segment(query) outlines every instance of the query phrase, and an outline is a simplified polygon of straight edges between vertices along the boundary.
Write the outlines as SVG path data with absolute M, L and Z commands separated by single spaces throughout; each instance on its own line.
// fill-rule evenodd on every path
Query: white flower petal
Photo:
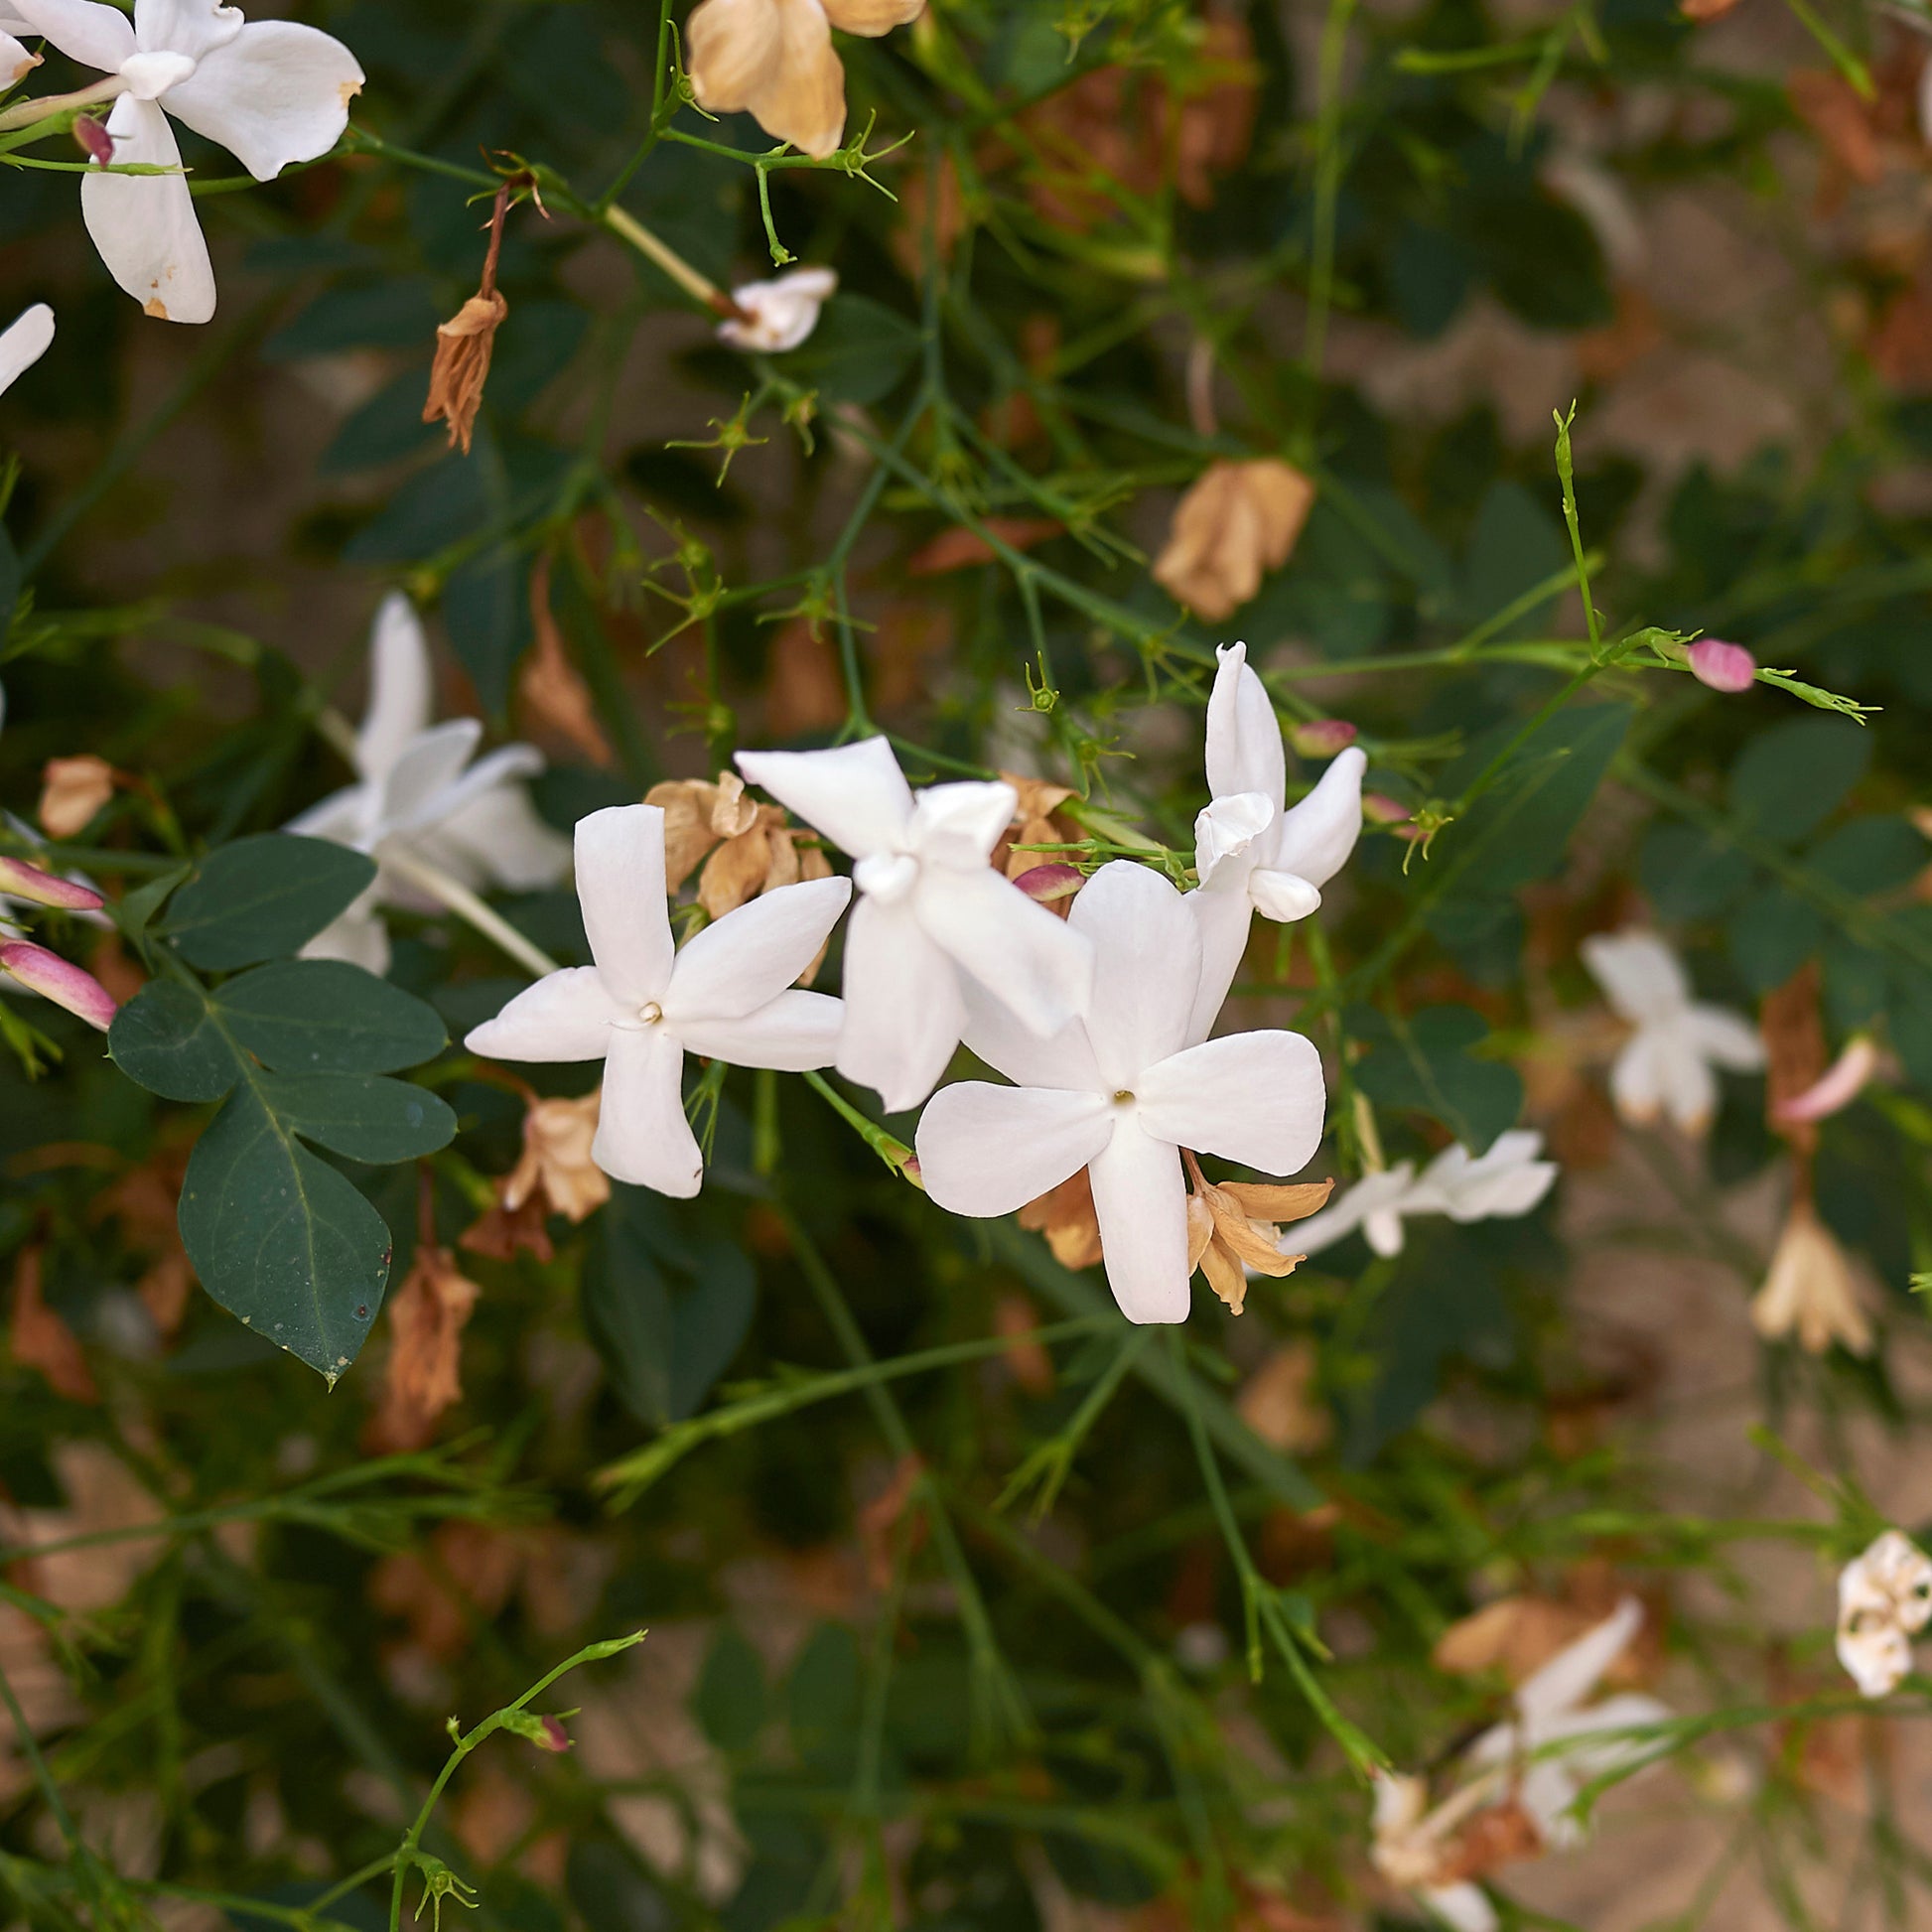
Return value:
M 901 850 L 913 809 L 913 798 L 887 739 L 882 736 L 830 750 L 804 753 L 740 753 L 735 760 L 747 780 L 758 785 L 841 849 L 854 856 Z
M 329 795 L 290 821 L 284 829 L 292 835 L 320 838 L 360 848 L 369 843 L 378 827 L 381 802 L 379 788 L 369 784 L 354 784 Z
M 1231 793 L 1214 799 L 1195 817 L 1196 871 L 1201 888 L 1208 886 L 1231 860 L 1247 857 L 1251 867 L 1259 856 L 1253 849 L 1279 816 L 1279 806 L 1259 791 Z
M 1272 855 L 1263 862 L 1268 870 L 1292 875 L 1317 889 L 1339 872 L 1359 838 L 1362 822 L 1361 789 L 1367 761 L 1362 750 L 1351 746 L 1337 755 L 1312 790 L 1283 815 L 1274 837 Z
M 733 1065 L 790 1071 L 817 1070 L 834 1064 L 843 1021 L 842 1001 L 805 990 L 789 990 L 743 1016 L 677 1022 L 674 1030 L 689 1051 Z
M 1067 924 L 1093 944 L 1095 961 L 1087 1030 L 1103 1081 L 1130 1091 L 1142 1069 L 1174 1054 L 1185 1042 L 1201 978 L 1201 943 L 1193 915 L 1179 893 L 1161 875 L 1132 861 L 1117 860 L 1099 869 L 1076 897 Z
M 348 103 L 361 88 L 365 77 L 349 49 L 319 29 L 288 20 L 247 23 L 232 39 L 203 56 L 193 75 L 167 90 L 167 109 L 192 129 L 230 151 L 259 182 L 273 179 L 285 166 L 328 154 L 347 126 Z
M 1058 1032 L 1086 1007 L 1093 986 L 1094 958 L 1090 941 L 990 867 L 982 864 L 967 872 L 930 864 L 923 868 L 909 903 L 925 934 L 1042 1038 Z
M 1753 1071 L 1765 1065 L 1765 1045 L 1756 1028 L 1741 1015 L 1713 1005 L 1695 1004 L 1690 1007 L 1683 1024 L 1693 1049 L 1706 1060 L 1734 1071 Z
M 185 324 L 207 323 L 216 311 L 216 291 L 211 265 L 185 175 L 178 173 L 149 176 L 107 174 L 95 168 L 81 176 L 81 208 L 88 232 L 112 278 L 153 317 Z M 115 161 L 180 169 L 180 153 L 166 116 L 158 105 L 123 93 L 114 103 L 105 126 L 115 142 Z M 112 12 L 105 7 L 89 7 L 88 12 Z
M 1212 882 L 1184 896 L 1184 902 L 1195 921 L 1201 949 L 1201 966 L 1185 1038 L 1189 1044 L 1204 1040 L 1212 1031 L 1239 972 L 1249 942 L 1253 904 L 1249 890 L 1251 868 L 1239 861 L 1222 866 Z
M 534 1062 L 578 1061 L 601 1058 L 611 1049 L 619 1023 L 633 1021 L 634 1013 L 615 1000 L 596 969 L 582 966 L 553 973 L 514 996 L 495 1017 L 471 1031 L 464 1043 L 470 1051 L 492 1058 Z
M 1205 765 L 1210 793 L 1217 799 L 1235 793 L 1258 792 L 1279 810 L 1286 794 L 1286 760 L 1279 721 L 1259 676 L 1248 666 L 1245 642 L 1217 648 L 1218 668 L 1206 715 Z
M 732 291 L 733 300 L 750 319 L 730 318 L 719 325 L 717 335 L 728 345 L 748 351 L 783 352 L 801 345 L 816 327 L 822 305 L 835 293 L 838 283 L 836 272 L 826 267 L 809 267 L 766 281 L 741 285 Z
M 1325 1110 L 1325 1093 L 1318 1051 L 1307 1037 L 1283 1030 L 1227 1035 L 1192 1047 L 1144 1069 L 1136 1087 L 1139 1122 L 1148 1135 L 1280 1176 L 1299 1172 L 1312 1157 L 1320 1144 Z
M 54 340 L 56 327 L 53 309 L 43 303 L 29 307 L 0 336 L 0 392 L 9 388 L 27 368 L 40 359 Z M 0 62 L 4 61 L 4 50 L 0 50 Z
M 1719 1102 L 1719 1085 L 1710 1065 L 1690 1045 L 1682 1025 L 1660 1032 L 1654 1062 L 1659 1075 L 1665 1111 L 1681 1132 L 1692 1137 L 1702 1136 L 1711 1125 Z
M 302 947 L 299 955 L 306 959 L 340 960 L 356 965 L 378 977 L 386 976 L 392 956 L 387 928 L 378 906 L 376 893 L 372 888 Z
M 1013 787 L 1001 781 L 956 781 L 928 786 L 916 793 L 906 836 L 907 848 L 922 859 L 943 867 L 974 869 L 986 867 L 994 847 L 1016 815 L 1019 800 Z
M 1644 1619 L 1643 1605 L 1634 1597 L 1625 1597 L 1608 1617 L 1590 1628 L 1528 1677 L 1519 1688 L 1516 1699 L 1532 1748 L 1548 1731 L 1548 1725 L 1583 1704 L 1606 1672 L 1640 1632 Z
M 125 13 L 93 0 L 8 0 L 9 11 L 59 50 L 81 65 L 112 73 L 138 51 L 135 32 Z
M 554 886 L 568 873 L 571 863 L 571 841 L 540 818 L 521 784 L 502 783 L 460 805 L 436 827 L 418 838 L 416 847 L 434 864 L 512 891 L 527 892 Z
M 1675 953 L 1657 934 L 1637 929 L 1626 929 L 1614 934 L 1597 934 L 1584 939 L 1581 949 L 1584 962 L 1598 983 L 1614 1013 L 1634 1026 L 1673 1017 L 1683 1011 L 1690 998 L 1689 979 Z
M 614 1031 L 603 1085 L 598 1126 L 591 1150 L 594 1163 L 613 1179 L 649 1188 L 672 1197 L 689 1198 L 699 1193 L 703 1175 L 703 1157 L 685 1115 L 682 1098 L 683 1047 L 662 1027 Z
M 1146 1135 L 1130 1111 L 1117 1117 L 1109 1144 L 1088 1164 L 1108 1282 L 1123 1312 L 1135 1323 L 1176 1323 L 1186 1320 L 1190 1304 L 1190 1271 L 1187 1258 L 1186 1193 L 1179 1158 L 1173 1147 Z
M 33 32 L 26 22 L 0 22 L 0 86 L 11 86 L 17 83 L 40 63 L 39 58 L 31 53 L 15 35 L 4 30 L 10 25 L 18 30 Z
M 673 942 L 667 911 L 664 881 L 664 816 L 661 808 L 640 804 L 600 809 L 579 821 L 574 831 L 577 887 L 586 931 L 594 959 L 615 998 L 638 1006 L 661 999 L 673 973 Z
M 1309 917 L 1321 904 L 1321 896 L 1317 888 L 1296 873 L 1258 867 L 1248 877 L 1249 894 L 1256 911 L 1266 918 L 1279 923 L 1291 923 Z
M 1096 1158 L 1115 1133 L 1114 1109 L 1097 1094 L 964 1082 L 941 1089 L 924 1107 L 915 1138 L 922 1181 L 930 1198 L 952 1213 L 979 1217 L 1004 1216 L 1056 1186 Z
M 1364 1237 L 1372 1252 L 1382 1259 L 1390 1259 L 1402 1252 L 1406 1244 L 1406 1231 L 1402 1213 L 1392 1204 L 1365 1212 L 1362 1222 Z
M 907 904 L 887 905 L 861 896 L 847 929 L 843 978 L 844 1024 L 836 1065 L 845 1076 L 877 1090 L 888 1113 L 900 1113 L 924 1100 L 936 1084 L 959 1041 L 967 1014 L 953 961 L 925 933 Z
M 244 15 L 240 9 L 217 0 L 135 0 L 134 24 L 137 43 L 143 51 L 172 51 L 199 62 L 235 39 L 243 31 Z
M 1427 1907 L 1453 1932 L 1498 1932 L 1500 1921 L 1486 1894 L 1473 1882 L 1460 1882 L 1449 1886 L 1426 1888 L 1420 1895 Z
M 416 829 L 436 817 L 442 797 L 468 765 L 482 738 L 483 726 L 477 719 L 463 718 L 433 726 L 413 738 L 402 750 L 382 781 L 382 831 Z
M 843 878 L 828 878 L 775 889 L 738 907 L 693 936 L 676 957 L 663 1002 L 667 1016 L 686 1037 L 692 1021 L 736 1019 L 771 1002 L 797 979 L 816 956 L 851 897 L 851 883 Z
M 1100 1093 L 1102 1082 L 1083 1024 L 1077 1019 L 1046 1037 L 1036 1035 L 976 979 L 961 980 L 967 1017 L 963 1032 L 964 1042 L 979 1058 L 1018 1085 Z
M 433 714 L 434 680 L 428 642 L 420 617 L 407 596 L 395 591 L 384 598 L 375 615 L 369 638 L 370 665 L 368 702 L 356 741 L 356 767 L 365 778 L 385 778 L 407 747 L 429 728 Z
M 1619 1117 L 1631 1125 L 1647 1125 L 1655 1122 L 1663 1111 L 1666 1087 L 1665 1062 L 1668 1044 L 1655 1030 L 1639 1032 L 1622 1046 L 1611 1068 L 1609 1085 L 1613 1102 Z

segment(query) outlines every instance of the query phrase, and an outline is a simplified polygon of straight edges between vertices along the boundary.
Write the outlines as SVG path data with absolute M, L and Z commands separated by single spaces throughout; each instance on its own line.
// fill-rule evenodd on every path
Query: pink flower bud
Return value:
M 1358 734 L 1353 724 L 1337 719 L 1327 719 L 1295 724 L 1289 734 L 1293 748 L 1299 756 L 1311 759 L 1322 759 L 1334 757 L 1354 742 Z
M 77 145 L 92 162 L 104 166 L 112 162 L 114 157 L 114 140 L 101 122 L 83 113 L 72 122 L 72 132 Z
M 1055 862 L 1036 866 L 1018 877 L 1013 883 L 1030 897 L 1039 902 L 1049 902 L 1069 897 L 1078 892 L 1085 883 L 1084 876 L 1075 865 Z
M 0 944 L 0 969 L 33 991 L 55 1003 L 104 1033 L 118 1011 L 116 1001 L 90 973 L 32 941 L 17 940 Z
M 89 887 L 54 876 L 19 859 L 0 857 L 0 895 L 71 911 L 99 910 L 104 902 L 101 895 Z
M 540 1748 L 553 1753 L 562 1754 L 573 1748 L 573 1743 L 561 1719 L 554 1716 L 544 1716 L 539 1721 L 542 1733 L 541 1738 L 536 1740 Z
M 1869 1035 L 1860 1035 L 1852 1036 L 1831 1068 L 1808 1089 L 1774 1108 L 1774 1118 L 1779 1124 L 1815 1123 L 1848 1107 L 1878 1068 L 1879 1052 Z
M 1413 816 L 1410 811 L 1388 795 L 1366 791 L 1362 796 L 1363 816 L 1371 823 L 1384 826 L 1404 823 Z
M 1736 694 L 1748 689 L 1755 680 L 1756 666 L 1751 653 L 1741 645 L 1706 638 L 1691 644 L 1688 654 L 1690 667 L 1697 678 L 1708 687 L 1725 694 Z

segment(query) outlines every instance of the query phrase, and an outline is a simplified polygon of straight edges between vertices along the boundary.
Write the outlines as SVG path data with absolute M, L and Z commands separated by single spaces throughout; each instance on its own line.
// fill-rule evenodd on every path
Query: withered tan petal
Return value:
M 1200 1268 L 1205 1254 L 1214 1240 L 1215 1222 L 1207 1201 L 1199 1192 L 1190 1192 L 1186 1205 L 1186 1219 L 1188 1242 L 1188 1264 L 1190 1272 Z
M 713 114 L 742 111 L 771 82 L 781 56 L 780 0 L 706 0 L 691 13 L 684 30 L 685 64 L 698 104 Z
M 869 37 L 883 36 L 897 26 L 909 24 L 924 11 L 925 0 L 821 0 L 832 25 L 842 31 Z
M 678 891 L 717 841 L 710 822 L 716 787 L 702 779 L 663 781 L 649 788 L 643 801 L 664 811 L 666 886 L 669 891 Z
M 842 139 L 845 116 L 844 69 L 831 42 L 830 23 L 818 0 L 705 0 L 686 26 L 687 67 L 699 104 L 711 112 L 750 111 L 767 133 L 819 158 L 834 152 Z
M 1168 544 L 1155 564 L 1153 576 L 1178 601 L 1208 620 L 1222 620 L 1257 594 L 1265 571 L 1279 568 L 1291 554 L 1313 501 L 1314 489 L 1308 477 L 1277 459 L 1258 459 L 1238 463 L 1220 462 L 1210 466 L 1181 498 L 1174 513 Z
M 770 866 L 770 839 L 764 827 L 755 821 L 750 829 L 718 846 L 707 861 L 699 878 L 698 901 L 708 915 L 715 921 L 763 891 Z
M 492 358 L 494 336 L 507 316 L 507 303 L 499 291 L 469 297 L 455 318 L 439 326 L 429 391 L 421 419 L 427 424 L 442 421 L 448 424 L 451 445 L 469 454 Z
M 724 771 L 717 779 L 710 814 L 710 828 L 720 839 L 734 839 L 751 830 L 759 821 L 760 809 L 757 802 L 747 797 L 744 781 L 735 771 Z
M 60 839 L 72 838 L 84 829 L 112 794 L 115 778 L 114 767 L 93 754 L 49 759 L 43 770 L 43 788 L 38 808 L 39 822 L 50 837 Z
M 1199 1270 L 1215 1294 L 1236 1313 L 1242 1312 L 1249 1282 L 1244 1269 L 1219 1239 L 1209 1243 L 1200 1257 Z
M 592 1160 L 591 1151 L 601 1110 L 601 1087 L 579 1098 L 553 1098 L 536 1101 L 525 1114 L 523 1155 L 502 1185 L 502 1204 L 509 1213 L 519 1210 L 540 1188 L 550 1207 L 578 1224 L 610 1198 L 610 1180 Z
M 1255 1220 L 1277 1223 L 1287 1223 L 1311 1216 L 1326 1205 L 1335 1183 L 1330 1179 L 1311 1183 L 1272 1184 L 1228 1181 L 1217 1184 L 1222 1192 L 1231 1195 L 1243 1213 Z

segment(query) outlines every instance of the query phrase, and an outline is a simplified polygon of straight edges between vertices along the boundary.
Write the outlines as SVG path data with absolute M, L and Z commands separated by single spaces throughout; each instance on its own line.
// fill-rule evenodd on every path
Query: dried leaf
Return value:
M 420 1448 L 432 1439 L 437 1420 L 461 1398 L 461 1338 L 482 1290 L 460 1273 L 454 1256 L 447 1249 L 423 1244 L 401 1289 L 390 1298 L 388 1308 L 392 1337 L 382 1403 L 368 1431 L 371 1444 L 391 1452 Z
M 1176 600 L 1210 621 L 1226 618 L 1256 595 L 1266 571 L 1280 568 L 1292 553 L 1314 499 L 1314 486 L 1303 474 L 1275 458 L 1216 463 L 1186 491 L 1175 508 L 1168 544 L 1154 566 L 1154 576 Z
M 570 745 L 594 764 L 607 767 L 616 763 L 611 746 L 597 718 L 594 698 L 572 661 L 550 604 L 551 557 L 545 553 L 532 569 L 530 585 L 533 642 L 518 677 L 518 698 L 540 735 L 546 732 Z
M 534 1101 L 526 1111 L 523 1129 L 523 1151 L 517 1164 L 501 1184 L 502 1207 L 511 1214 L 533 1200 L 579 1224 L 610 1198 L 611 1182 L 592 1158 L 592 1148 L 600 1117 L 602 1086 L 579 1098 L 548 1098 Z
M 15 1263 L 11 1338 L 11 1355 L 20 1366 L 39 1370 L 56 1393 L 72 1402 L 94 1405 L 101 1399 L 77 1339 L 63 1318 L 46 1305 L 43 1293 L 42 1248 L 31 1244 L 21 1249 Z

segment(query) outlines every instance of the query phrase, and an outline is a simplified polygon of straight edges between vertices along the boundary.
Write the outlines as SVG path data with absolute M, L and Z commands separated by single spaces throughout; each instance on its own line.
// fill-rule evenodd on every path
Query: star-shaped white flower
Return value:
M 10 388 L 24 371 L 38 361 L 52 344 L 56 331 L 54 312 L 47 304 L 36 304 L 26 310 L 0 334 L 0 393 Z M 0 67 L 5 64 L 5 46 L 0 44 Z
M 1203 973 L 1190 1026 L 1191 1037 L 1205 1039 L 1225 1001 L 1246 948 L 1252 912 L 1284 923 L 1306 917 L 1320 905 L 1320 888 L 1342 867 L 1360 835 L 1365 755 L 1352 745 L 1338 754 L 1313 789 L 1292 809 L 1286 808 L 1286 754 L 1278 718 L 1260 678 L 1247 664 L 1245 642 L 1218 648 L 1219 667 L 1206 714 L 1206 769 L 1211 802 L 1196 818 L 1198 892 L 1188 899 L 1202 929 Z
M 570 843 L 538 818 L 520 781 L 543 768 L 537 750 L 521 744 L 501 748 L 471 763 L 483 728 L 473 718 L 432 725 L 433 674 L 427 638 L 408 598 L 392 593 L 379 607 L 371 632 L 370 698 L 354 749 L 356 780 L 291 821 L 289 831 L 352 846 L 377 860 L 380 871 L 370 890 L 304 949 L 307 956 L 347 959 L 380 974 L 387 969 L 390 943 L 379 909 L 384 902 L 426 912 L 440 909 L 437 900 L 409 882 L 408 863 L 413 857 L 472 890 L 490 885 L 525 892 L 555 884 L 569 867 Z
M 465 1041 L 474 1053 L 519 1061 L 605 1060 L 601 1108 L 591 1158 L 611 1177 L 683 1198 L 697 1194 L 703 1179 L 702 1155 L 684 1112 L 681 1081 L 686 1050 L 733 1064 L 799 1072 L 831 1063 L 840 1028 L 840 1001 L 792 987 L 815 957 L 850 897 L 850 881 L 835 877 L 769 891 L 699 931 L 681 950 L 675 950 L 666 903 L 663 810 L 642 804 L 599 810 L 577 823 L 575 849 L 578 892 L 595 966 L 557 971 L 524 991 Z
M 1730 1010 L 1695 1002 L 1687 973 L 1673 950 L 1655 933 L 1634 928 L 1585 939 L 1583 957 L 1613 1011 L 1635 1030 L 1620 1051 L 1611 1071 L 1611 1094 L 1618 1113 L 1630 1124 L 1649 1125 L 1665 1114 L 1687 1135 L 1706 1132 L 1716 1109 L 1719 1091 L 1714 1066 L 1748 1072 L 1764 1065 L 1764 1045 L 1751 1022 Z
M 1528 1213 L 1545 1197 L 1560 1172 L 1556 1163 L 1541 1159 L 1542 1134 L 1521 1130 L 1503 1133 L 1479 1159 L 1458 1144 L 1443 1151 L 1418 1174 L 1410 1161 L 1364 1176 L 1329 1207 L 1295 1226 L 1285 1238 L 1295 1251 L 1311 1254 L 1329 1246 L 1359 1227 L 1373 1252 L 1386 1258 L 1402 1252 L 1407 1217 L 1441 1213 L 1461 1224 L 1489 1218 L 1514 1218 Z
M 1932 1618 L 1932 1560 L 1900 1532 L 1888 1529 L 1844 1569 L 1839 1580 L 1839 1615 L 1836 1638 L 1837 1655 L 1864 1698 L 1888 1696 L 1912 1669 L 1912 1640 Z
M 838 289 L 838 275 L 829 267 L 800 268 L 770 280 L 735 287 L 731 298 L 748 319 L 728 319 L 719 325 L 717 335 L 728 345 L 746 351 L 780 352 L 799 347 L 816 328 L 822 307 Z
M 1002 781 L 935 784 L 913 795 L 884 736 L 840 748 L 810 753 L 742 753 L 736 760 L 743 774 L 856 860 L 852 879 L 859 895 L 844 950 L 845 1023 L 836 1065 L 843 1074 L 878 1090 L 889 1113 L 913 1108 L 931 1092 L 961 1038 L 967 1016 L 965 986 L 975 982 L 1041 1038 L 1055 1033 L 1083 1010 L 1092 980 L 1092 949 L 1077 924 L 1060 920 L 992 869 L 989 856 L 1015 814 L 1016 792 Z
M 232 153 L 259 182 L 273 179 L 285 166 L 327 154 L 346 126 L 348 102 L 364 83 L 361 69 L 345 45 L 315 28 L 289 21 L 245 22 L 240 9 L 208 0 L 136 0 L 133 18 L 99 0 L 8 0 L 12 13 L 66 55 L 126 82 L 105 123 L 117 163 L 149 164 L 177 172 L 146 177 L 90 171 L 81 182 L 82 215 L 103 261 L 119 286 L 161 320 L 205 324 L 217 306 L 213 273 L 168 115 Z
M 1220 1157 L 1271 1174 L 1292 1174 L 1313 1155 L 1323 1130 L 1324 1090 L 1318 1054 L 1308 1038 L 1286 1032 L 1255 1032 L 1192 1044 L 1186 1035 L 1200 970 L 1200 937 L 1185 900 L 1160 873 L 1120 860 L 1098 871 L 1075 899 L 1067 924 L 1094 947 L 1093 989 L 1086 1016 L 1046 1041 L 1032 1036 L 978 1000 L 965 1038 L 974 1051 L 1018 1085 L 966 1082 L 943 1089 L 925 1108 L 915 1137 L 922 1177 L 931 1198 L 951 1211 L 984 1218 L 1010 1213 L 1087 1168 L 1110 1285 L 1123 1311 L 1135 1322 L 1181 1322 L 1188 1313 L 1190 1269 L 1181 1147 Z

